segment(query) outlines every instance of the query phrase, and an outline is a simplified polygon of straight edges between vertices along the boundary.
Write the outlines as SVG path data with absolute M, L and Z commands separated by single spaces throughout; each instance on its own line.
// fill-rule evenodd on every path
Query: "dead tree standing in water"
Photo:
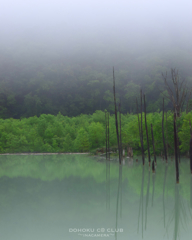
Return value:
M 177 139 L 176 124 L 176 113 L 174 113 L 174 142 L 175 156 L 175 161 L 176 175 L 176 182 L 179 183 L 179 171 L 178 156 L 178 152 Z
M 156 159 L 155 146 L 154 138 L 153 133 L 153 126 L 151 123 L 151 133 L 152 137 L 153 149 L 154 159 L 156 165 Z
M 140 125 L 140 120 L 139 115 L 138 104 L 137 97 L 136 99 L 137 112 L 138 120 L 139 134 L 141 146 L 142 146 L 141 132 Z
M 141 146 L 142 154 L 143 166 L 145 163 L 144 153 L 143 142 L 143 130 L 142 126 L 143 128 L 142 123 L 142 90 L 140 91 L 141 101 Z
M 106 159 L 107 159 L 108 145 L 108 131 L 107 127 L 108 123 L 107 118 L 107 113 L 105 110 L 105 116 L 106 130 Z
M 167 163 L 167 157 L 166 146 L 164 134 L 164 97 L 163 99 L 163 108 L 162 121 L 162 133 L 164 148 L 164 155 Z
M 191 126 L 191 122 L 189 119 L 190 131 L 190 137 L 191 135 L 190 144 L 189 154 L 190 158 L 190 165 L 191 175 L 192 173 L 192 131 Z
M 120 127 L 119 133 L 120 131 L 119 140 L 120 154 L 121 160 L 122 158 L 122 143 L 121 130 L 121 103 L 119 103 L 119 129 Z
M 190 146 L 190 165 L 191 175 L 192 173 L 192 135 L 191 133 Z
M 148 153 L 149 165 L 149 167 L 151 162 L 150 155 L 149 143 L 148 132 L 147 126 L 146 111 L 146 106 L 145 97 L 145 93 L 144 95 L 144 106 L 145 120 L 145 125 L 146 131 L 147 141 Z
M 108 151 L 109 161 L 110 159 L 110 151 L 109 138 L 109 117 L 110 113 L 108 111 Z
M 119 162 L 121 165 L 121 159 L 120 150 L 119 135 L 118 127 L 117 112 L 116 102 L 115 89 L 115 79 L 114 70 L 114 66 L 113 68 L 113 87 L 114 99 L 115 113 L 116 127 L 117 141 L 118 145 L 119 157 Z
M 168 130 L 167 125 L 167 111 L 166 114 L 166 145 L 167 157 L 168 159 L 168 133 L 167 128 Z
M 164 97 L 166 97 L 171 101 L 173 105 L 174 111 L 176 113 L 176 117 L 179 117 L 184 103 L 185 103 L 186 97 L 188 93 L 188 89 L 186 85 L 187 84 L 185 79 L 181 79 L 177 70 L 175 69 L 171 69 L 171 74 L 172 84 L 172 88 L 170 84 L 168 84 L 167 77 L 167 71 L 165 75 L 162 72 L 162 76 L 164 80 L 165 88 L 167 90 L 168 94 L 169 95 Z

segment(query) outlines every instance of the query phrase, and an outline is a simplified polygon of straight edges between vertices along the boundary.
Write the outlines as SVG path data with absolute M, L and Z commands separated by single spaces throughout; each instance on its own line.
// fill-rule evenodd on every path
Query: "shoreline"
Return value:
M 8 153 L 0 154 L 1 155 L 60 155 L 75 154 L 89 154 L 89 152 L 85 152 L 87 153 Z

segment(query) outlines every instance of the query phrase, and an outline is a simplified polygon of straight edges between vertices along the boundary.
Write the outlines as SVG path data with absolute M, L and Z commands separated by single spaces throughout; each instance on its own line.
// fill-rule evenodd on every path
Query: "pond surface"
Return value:
M 135 240 L 144 239 L 148 240 L 177 239 L 187 240 L 192 238 L 192 179 L 189 168 L 189 159 L 182 159 L 180 165 L 180 183 L 175 185 L 175 166 L 173 161 L 169 160 L 168 164 L 157 158 L 157 167 L 154 175 L 146 163 L 144 169 L 139 158 L 139 164 L 133 159 L 126 159 L 120 168 L 117 160 L 107 161 L 103 158 L 97 158 L 84 155 L 70 155 L 38 155 L 20 156 L 16 155 L 0 156 L 0 239 L 5 240 L 55 240 L 104 239 Z

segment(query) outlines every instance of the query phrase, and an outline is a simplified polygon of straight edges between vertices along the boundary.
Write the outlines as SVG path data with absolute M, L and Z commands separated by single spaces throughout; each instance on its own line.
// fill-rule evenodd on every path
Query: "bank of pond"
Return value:
M 0 153 L 21 153 L 28 152 L 32 153 L 36 152 L 40 153 L 45 152 L 55 153 L 72 152 L 91 152 L 96 153 L 96 149 L 103 149 L 105 152 L 106 131 L 105 112 L 99 110 L 91 115 L 82 114 L 75 117 L 64 116 L 58 112 L 57 116 L 47 114 L 43 114 L 38 117 L 37 116 L 19 119 L 0 119 Z M 140 139 L 138 125 L 138 116 L 133 114 L 121 114 L 121 130 L 122 144 L 123 148 L 131 147 L 133 150 L 133 154 L 141 154 Z M 189 150 L 190 132 L 190 122 L 192 122 L 192 112 L 186 113 L 182 112 L 179 118 L 177 118 L 177 129 L 180 154 L 187 155 Z M 162 112 L 147 113 L 147 123 L 149 130 L 152 123 L 153 125 L 153 130 L 155 145 L 155 150 L 157 155 L 161 155 L 164 150 L 162 138 Z M 174 154 L 174 141 L 173 124 L 174 118 L 172 112 L 167 112 L 166 114 L 164 126 L 165 130 L 165 138 L 168 154 Z M 117 146 L 117 139 L 115 122 L 115 118 L 113 114 L 110 114 L 109 119 L 109 145 L 111 149 L 115 150 Z M 144 150 L 147 155 L 147 142 L 145 130 L 143 130 L 143 137 Z M 151 155 L 153 154 L 153 150 L 151 133 L 149 131 L 149 142 Z M 143 129 L 145 129 L 145 126 L 143 121 Z

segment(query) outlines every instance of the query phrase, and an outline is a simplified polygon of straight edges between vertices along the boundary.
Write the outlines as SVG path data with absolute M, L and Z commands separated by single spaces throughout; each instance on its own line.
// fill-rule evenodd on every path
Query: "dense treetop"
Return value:
M 101 152 L 105 152 L 105 112 L 99 110 L 91 115 L 82 114 L 75 117 L 70 117 L 64 116 L 60 113 L 56 116 L 49 114 L 43 114 L 38 117 L 37 116 L 19 119 L 0 119 L 0 153 L 43 152 L 91 152 L 96 153 L 99 148 Z M 127 149 L 128 146 L 133 148 L 134 155 L 141 154 L 140 142 L 138 124 L 137 115 L 129 114 L 122 115 L 121 119 L 122 131 L 122 140 L 123 148 Z M 163 151 L 162 130 L 162 112 L 158 113 L 147 113 L 147 121 L 149 134 L 150 152 L 153 154 L 152 140 L 150 131 L 151 123 L 153 124 L 154 138 L 155 142 L 156 154 L 160 155 Z M 192 112 L 186 114 L 184 111 L 177 120 L 177 124 L 179 139 L 179 147 L 182 154 L 187 154 L 189 150 L 190 132 L 189 119 L 192 123 Z M 173 114 L 168 111 L 165 123 L 165 137 L 167 145 L 168 153 L 170 155 L 174 154 L 173 127 Z M 109 141 L 111 151 L 117 152 L 117 140 L 114 114 L 109 117 L 109 131 L 110 137 Z M 144 146 L 145 155 L 147 153 L 147 143 L 144 120 L 143 122 Z

